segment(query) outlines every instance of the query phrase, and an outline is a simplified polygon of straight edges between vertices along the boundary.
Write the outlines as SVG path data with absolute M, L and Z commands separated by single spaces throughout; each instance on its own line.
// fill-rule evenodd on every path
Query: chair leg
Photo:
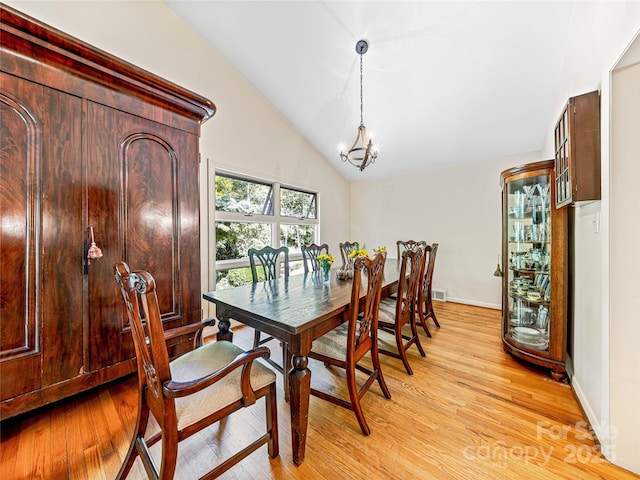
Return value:
M 421 324 L 423 328 L 423 329 L 428 337 L 428 338 L 432 338 L 432 335 L 429 330 L 427 324 L 426 320 L 425 320 L 421 318 Z
M 274 382 L 270 387 L 269 395 L 265 397 L 266 413 L 266 423 L 267 431 L 270 432 L 270 438 L 268 444 L 268 453 L 271 458 L 276 458 L 279 454 L 279 436 L 278 431 L 277 410 L 276 387 Z
M 371 352 L 372 365 L 375 372 L 377 372 L 377 380 L 385 398 L 389 399 L 391 398 L 391 394 L 388 388 L 384 379 L 380 362 L 379 355 L 377 348 Z M 377 337 L 375 341 L 377 345 Z
M 292 356 L 288 348 L 288 344 L 282 341 L 283 359 L 283 374 L 284 396 L 285 400 L 288 404 L 289 400 L 289 371 L 292 367 Z
M 260 341 L 261 333 L 260 331 L 256 329 L 254 332 L 253 348 L 258 348 L 260 345 Z
M 427 307 L 427 303 L 426 301 L 423 303 L 418 305 L 417 311 L 417 315 L 420 321 L 420 323 L 427 336 L 432 339 L 432 335 L 429 330 L 427 324 L 427 315 L 425 315 L 425 310 Z
M 418 334 L 416 321 L 415 320 L 415 316 L 414 314 L 410 323 L 411 333 L 412 331 L 412 336 L 420 353 L 422 357 L 426 357 L 426 354 L 421 344 L 420 338 Z
M 355 368 L 351 368 L 347 367 L 346 372 L 346 380 L 352 409 L 354 412 L 360 426 L 362 432 L 365 436 L 369 436 L 371 432 L 366 420 L 360 403 L 360 399 L 358 393 L 358 387 L 356 383 Z
M 399 356 L 403 363 L 408 374 L 409 375 L 413 375 L 412 369 L 409 363 L 405 348 L 404 347 L 404 339 L 402 333 L 400 329 L 396 328 L 396 332 L 395 334 L 396 338 L 396 342 Z
M 434 322 L 437 328 L 440 328 L 440 325 L 437 319 L 434 311 L 431 305 L 429 307 L 429 311 Z
M 162 455 L 160 471 L 158 478 L 160 480 L 173 480 L 174 478 L 177 461 L 178 438 L 177 431 L 170 429 L 163 429 L 162 440 Z
M 138 455 L 138 451 L 136 447 L 137 439 L 139 438 L 143 438 L 147 428 L 149 416 L 149 409 L 144 400 L 144 393 L 139 388 L 139 402 L 136 426 L 134 430 L 132 438 L 125 460 L 116 477 L 116 480 L 122 480 L 126 478 L 132 467 Z

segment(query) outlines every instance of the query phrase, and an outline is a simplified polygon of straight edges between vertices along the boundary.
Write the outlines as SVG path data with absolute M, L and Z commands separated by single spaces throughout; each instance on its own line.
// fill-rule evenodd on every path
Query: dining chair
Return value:
M 201 322 L 193 326 L 178 327 L 164 331 L 154 278 L 146 271 L 131 271 L 125 262 L 117 262 L 114 268 L 116 281 L 121 291 L 127 311 L 136 354 L 138 377 L 138 411 L 133 437 L 123 464 L 116 478 L 120 480 L 126 478 L 135 460 L 139 456 L 150 479 L 170 480 L 174 477 L 178 455 L 178 443 L 240 409 L 251 406 L 264 396 L 266 409 L 266 432 L 215 467 L 204 478 L 215 478 L 267 443 L 269 456 L 274 458 L 279 455 L 275 374 L 259 361 L 269 357 L 269 348 L 263 347 L 246 352 L 228 341 L 217 341 L 202 345 L 202 328 L 214 321 Z M 166 340 L 195 332 L 194 349 L 173 360 L 169 359 Z M 149 448 L 159 441 L 162 445 L 159 472 Z M 161 430 L 145 437 L 150 415 L 154 417 Z M 211 441 L 216 441 L 217 435 L 209 435 Z
M 322 254 L 329 254 L 329 248 L 328 244 L 317 245 L 313 243 L 307 246 L 302 246 L 301 249 L 303 260 L 304 269 L 305 273 L 309 273 L 309 266 L 311 266 L 311 271 L 321 271 L 321 266 L 316 257 Z
M 405 241 L 399 240 L 396 242 L 397 246 L 397 258 L 399 262 L 402 257 L 402 253 L 406 250 L 414 250 L 420 247 L 425 249 L 427 244 L 425 241 L 419 241 L 409 240 Z M 387 298 L 396 299 L 396 295 L 394 294 Z M 423 256 L 423 264 L 426 257 Z
M 344 369 L 349 399 L 344 398 L 312 387 L 311 394 L 317 397 L 353 411 L 364 435 L 370 435 L 370 429 L 366 421 L 360 400 L 372 384 L 377 381 L 385 397 L 390 400 L 391 396 L 384 379 L 378 353 L 377 326 L 378 308 L 380 300 L 384 266 L 386 254 L 379 253 L 370 259 L 362 257 L 355 260 L 348 321 L 314 341 L 309 357 L 320 361 L 327 365 L 331 365 Z M 359 315 L 360 297 L 363 270 L 366 274 L 367 282 L 364 306 Z M 358 386 L 356 370 L 367 374 L 367 379 Z M 372 367 L 369 368 L 359 362 L 369 353 Z
M 278 271 L 281 261 L 283 265 L 283 274 L 284 278 L 289 278 L 289 251 L 287 246 L 276 248 L 266 246 L 261 249 L 249 248 L 248 254 L 253 283 L 272 280 L 278 277 Z M 286 343 L 281 342 L 282 352 L 282 366 L 270 358 L 266 360 L 279 372 L 283 374 L 283 378 L 285 401 L 289 399 L 288 378 L 288 370 L 287 366 L 291 364 L 291 360 Z M 275 339 L 271 336 L 262 337 L 262 332 L 256 329 L 254 333 L 253 348 L 256 348 Z
M 428 337 L 432 337 L 427 325 L 427 320 L 431 317 L 437 328 L 441 328 L 435 314 L 432 303 L 432 282 L 436 256 L 438 248 L 438 243 L 434 243 L 426 247 L 425 256 L 428 252 L 428 259 L 426 262 L 426 268 L 423 275 L 418 290 L 417 307 L 417 315 L 424 330 Z
M 345 267 L 347 266 L 352 267 L 353 265 L 354 259 L 349 257 L 350 253 L 359 248 L 359 242 L 353 242 L 353 243 L 346 241 L 348 242 L 340 243 L 339 246 L 340 250 L 342 259 L 342 266 Z
M 399 240 L 396 242 L 397 246 L 397 258 L 400 259 L 402 258 L 402 252 L 406 250 L 413 250 L 420 246 L 425 248 L 427 244 L 425 241 L 419 241 L 409 240 L 405 241 Z
M 388 298 L 380 302 L 378 322 L 379 334 L 379 353 L 401 359 L 406 370 L 409 375 L 413 374 L 406 352 L 414 343 L 422 356 L 426 356 L 418 336 L 415 317 L 416 309 L 416 301 L 423 257 L 425 252 L 424 248 L 420 246 L 413 250 L 405 250 L 402 254 L 400 273 L 396 298 Z M 410 335 L 402 331 L 407 324 L 410 329 Z

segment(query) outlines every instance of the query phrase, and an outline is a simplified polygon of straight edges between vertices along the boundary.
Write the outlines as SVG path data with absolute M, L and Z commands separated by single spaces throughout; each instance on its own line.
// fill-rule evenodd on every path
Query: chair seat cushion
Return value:
M 316 353 L 340 360 L 346 361 L 347 338 L 348 328 L 348 323 L 346 322 L 327 333 L 321 337 L 313 341 L 312 347 L 312 351 Z
M 240 383 L 241 366 L 233 372 L 214 384 L 192 395 L 175 399 L 178 426 L 180 430 L 198 421 L 211 413 L 235 402 L 242 398 Z M 198 348 L 183 355 L 170 363 L 172 380 L 182 382 L 194 380 L 210 374 L 230 363 L 235 357 L 244 352 L 241 348 L 227 341 L 216 341 Z M 254 361 L 251 370 L 251 384 L 254 390 L 259 389 L 276 381 L 275 373 L 259 360 Z
M 378 314 L 378 321 L 393 324 L 395 324 L 396 320 L 396 299 L 387 298 L 380 302 Z

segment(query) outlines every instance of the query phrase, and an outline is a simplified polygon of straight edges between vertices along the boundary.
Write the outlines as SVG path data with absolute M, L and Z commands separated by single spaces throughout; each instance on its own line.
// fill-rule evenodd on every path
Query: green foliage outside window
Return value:
M 252 214 L 269 215 L 273 215 L 273 187 L 270 185 L 228 177 L 220 175 L 216 175 L 215 179 L 216 197 L 216 210 L 228 212 L 234 212 Z
M 247 256 L 248 249 L 253 247 L 259 249 L 271 243 L 271 225 L 262 223 L 217 222 L 216 223 L 216 260 L 228 260 L 241 258 Z
M 280 188 L 280 215 L 284 216 L 300 218 L 316 218 L 316 194 L 285 188 Z
M 280 241 L 282 246 L 288 246 L 290 253 L 301 252 L 301 245 L 308 245 L 314 242 L 315 234 L 315 226 L 311 225 L 281 225 L 280 236 Z

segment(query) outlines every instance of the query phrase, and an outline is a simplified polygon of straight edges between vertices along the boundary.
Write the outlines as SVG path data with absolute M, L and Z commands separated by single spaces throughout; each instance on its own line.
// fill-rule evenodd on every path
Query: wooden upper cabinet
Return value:
M 556 209 L 580 201 L 598 200 L 601 198 L 600 105 L 599 91 L 594 91 L 589 93 L 570 98 L 565 107 L 555 127 L 555 155 Z
M 1 296 L 0 311 L 0 421 L 129 373 L 135 370 L 134 350 L 123 300 L 114 280 L 113 263 L 123 259 L 135 269 L 149 270 L 156 277 L 163 321 L 169 329 L 201 320 L 199 209 L 199 136 L 201 123 L 213 115 L 215 108 L 210 101 L 0 4 L 0 215 Z M 95 241 L 105 255 L 100 259 L 87 261 L 90 225 L 94 228 Z M 173 352 L 185 351 L 188 341 L 174 343 Z

